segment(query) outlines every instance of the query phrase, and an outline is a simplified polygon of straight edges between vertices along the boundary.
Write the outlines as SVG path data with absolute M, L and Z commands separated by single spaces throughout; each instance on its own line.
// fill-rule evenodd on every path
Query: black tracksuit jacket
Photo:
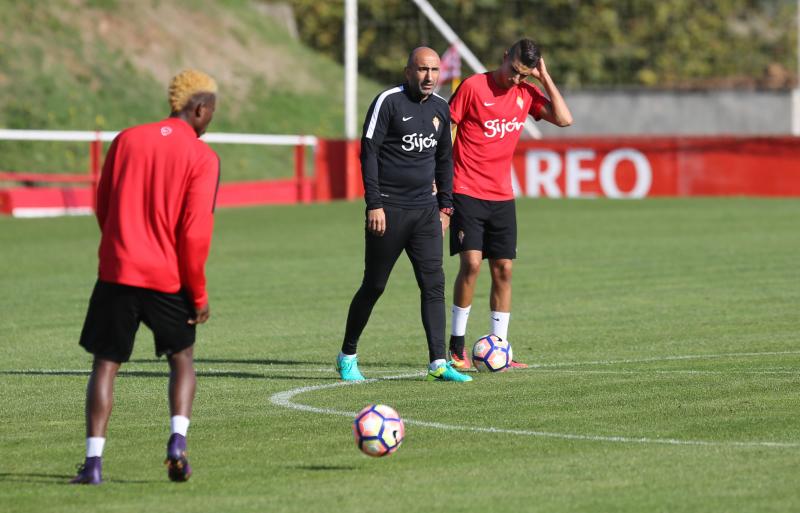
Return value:
M 384 204 L 404 208 L 422 208 L 438 204 L 439 208 L 452 207 L 453 164 L 449 106 L 446 100 L 432 93 L 424 102 L 412 95 L 406 83 L 382 92 L 373 101 L 367 113 L 363 128 L 361 143 L 361 164 L 367 209 L 382 208 Z M 438 192 L 434 197 L 432 186 L 435 179 Z

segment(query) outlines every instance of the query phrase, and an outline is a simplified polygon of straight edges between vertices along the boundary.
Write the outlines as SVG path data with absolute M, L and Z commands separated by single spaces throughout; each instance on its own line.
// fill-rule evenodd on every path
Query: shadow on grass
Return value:
M 288 380 L 294 381 L 323 380 L 339 380 L 332 369 L 330 376 L 298 376 L 276 375 L 234 371 L 196 371 L 197 377 L 204 378 L 228 378 L 251 379 Z M 89 376 L 91 370 L 32 370 L 12 370 L 0 371 L 0 375 L 48 376 Z M 166 371 L 157 371 L 121 370 L 118 374 L 119 377 L 143 377 L 168 378 L 170 374 Z
M 239 364 L 262 365 L 315 365 L 332 366 L 331 362 L 300 361 L 296 360 L 260 359 L 245 359 L 223 358 L 195 358 L 193 362 L 204 364 Z M 133 359 L 129 361 L 132 363 L 154 363 L 167 361 L 165 359 L 153 358 L 149 359 Z
M 73 478 L 75 474 L 28 473 L 22 472 L 18 473 L 6 472 L 0 473 L 0 482 L 15 482 L 37 484 L 45 484 L 70 485 L 69 480 Z M 104 479 L 103 483 L 116 484 L 145 484 L 160 483 L 165 481 L 147 480 Z
M 38 484 L 68 484 L 68 481 L 75 475 L 59 474 L 35 473 L 20 473 L 2 472 L 0 475 L 0 482 L 18 482 Z
M 223 364 L 221 363 L 240 364 L 263 365 L 313 365 L 332 366 L 332 362 L 326 361 L 325 362 L 313 361 L 284 360 L 276 359 L 246 359 L 224 358 L 200 358 L 195 360 L 195 362 L 200 363 Z
M 297 470 L 316 471 L 320 472 L 329 471 L 340 471 L 344 470 L 349 471 L 358 469 L 354 466 L 336 465 L 294 465 L 292 466 L 287 466 L 286 468 Z
M 229 364 L 262 365 L 317 365 L 325 367 L 333 367 L 334 358 L 332 357 L 330 361 L 306 361 L 290 360 L 268 359 L 247 359 L 225 358 L 195 358 L 194 363 L 211 364 Z M 419 368 L 421 364 L 417 362 L 360 362 L 360 365 L 377 368 L 387 367 L 388 368 Z M 129 363 L 154 363 L 166 361 L 163 359 L 151 358 L 145 359 L 132 359 Z

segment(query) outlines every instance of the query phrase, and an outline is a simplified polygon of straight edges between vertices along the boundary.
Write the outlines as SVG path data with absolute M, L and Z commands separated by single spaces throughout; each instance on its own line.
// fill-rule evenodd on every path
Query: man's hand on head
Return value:
M 545 63 L 544 57 L 540 57 L 539 61 L 536 67 L 531 71 L 531 76 L 540 81 L 545 77 L 549 75 L 548 74 Z

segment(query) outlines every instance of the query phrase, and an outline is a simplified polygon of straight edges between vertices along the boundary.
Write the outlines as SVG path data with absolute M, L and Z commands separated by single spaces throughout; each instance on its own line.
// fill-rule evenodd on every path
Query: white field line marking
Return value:
M 800 355 L 800 351 L 781 351 L 779 352 L 749 352 L 733 353 L 711 354 L 685 355 L 652 357 L 648 358 L 634 359 L 604 360 L 577 362 L 567 362 L 544 364 L 531 364 L 530 368 L 542 368 L 559 367 L 621 364 L 642 363 L 665 361 L 699 360 L 706 359 L 713 359 L 758 356 Z
M 798 369 L 775 369 L 753 370 L 734 370 L 724 371 L 680 369 L 630 370 L 600 370 L 578 369 L 540 368 L 536 371 L 542 373 L 565 374 L 598 374 L 621 375 L 637 375 L 641 374 L 656 375 L 684 374 L 691 375 L 794 375 L 798 374 Z
M 547 368 L 537 368 L 536 372 L 559 374 L 607 375 L 637 375 L 641 374 L 656 375 L 763 375 L 795 375 L 799 373 L 797 369 L 732 370 L 724 371 L 680 369 L 604 370 Z M 290 368 L 256 369 L 252 371 L 228 369 L 211 369 L 195 368 L 199 377 L 214 375 L 219 375 L 223 376 L 236 373 L 261 374 L 268 379 L 270 373 L 293 373 L 297 374 L 312 373 L 331 373 L 331 380 L 336 376 L 331 368 Z M 32 369 L 0 369 L 0 376 L 19 375 L 64 375 L 87 376 L 91 373 L 91 369 Z M 123 367 L 118 374 L 123 377 L 135 377 L 139 374 L 157 372 L 157 370 L 132 369 Z M 405 369 L 369 369 L 368 374 L 394 374 Z M 169 374 L 168 368 L 160 369 L 165 376 Z M 463 372 L 475 372 L 470 370 Z
M 406 424 L 449 430 L 482 433 L 497 433 L 527 436 L 533 436 L 572 440 L 624 443 L 657 444 L 688 446 L 716 446 L 794 448 L 800 447 L 800 443 L 784 442 L 730 442 L 609 436 L 581 435 L 576 434 L 457 425 L 453 425 L 409 419 L 403 419 Z M 269 398 L 272 403 L 279 406 L 300 411 L 349 417 L 353 418 L 356 412 L 349 412 L 300 404 L 292 401 L 295 396 L 308 392 L 339 387 L 368 384 L 382 380 L 405 379 L 424 376 L 425 372 L 420 372 L 367 380 L 360 382 L 337 382 L 320 385 L 301 387 L 274 394 Z M 736 357 L 767 356 L 800 354 L 800 351 L 782 351 L 784 352 L 736 353 L 656 357 L 640 359 L 608 360 L 584 362 L 570 362 L 535 365 L 531 367 L 538 368 L 590 365 L 606 365 L 648 362 Z M 21 369 L 17 370 L 0 370 L 0 376 L 3 372 L 11 374 L 23 374 L 27 372 L 39 374 L 65 374 L 88 375 L 90 370 L 82 369 Z M 261 369 L 259 370 L 294 372 L 332 372 L 329 368 L 288 368 L 284 369 Z M 230 370 L 198 369 L 198 371 L 212 374 L 236 372 Z M 395 372 L 387 370 L 371 372 Z M 766 372 L 752 371 L 757 374 Z M 576 371 L 564 370 L 571 373 Z M 674 371 L 662 371 L 666 373 Z
M 614 365 L 618 364 L 649 363 L 663 361 L 676 361 L 748 357 L 791 355 L 800 355 L 800 351 L 780 351 L 778 352 L 751 352 L 687 355 L 665 356 L 635 359 L 602 360 L 535 364 L 529 364 L 531 369 L 551 370 L 555 371 L 562 367 Z M 675 369 L 669 369 L 634 371 L 571 371 L 566 368 L 563 372 L 608 373 L 684 373 L 688 374 L 717 373 L 723 374 L 734 373 L 769 374 L 781 372 L 776 370 L 754 371 L 714 371 Z M 44 375 L 49 374 L 67 374 L 86 375 L 90 374 L 90 369 L 0 369 L 0 374 L 19 374 L 32 373 Z M 258 370 L 272 372 L 285 372 L 290 373 L 315 372 L 324 373 L 333 372 L 333 367 L 298 368 L 293 366 L 273 368 L 273 365 L 257 366 Z M 221 370 L 196 366 L 196 371 L 211 374 L 237 372 L 230 369 Z M 391 374 L 403 371 L 405 369 L 370 369 L 369 374 Z M 124 374 L 126 370 L 133 374 L 143 369 L 132 369 L 128 366 L 123 366 L 120 371 Z M 787 373 L 796 372 L 792 369 L 786 369 Z M 161 363 L 155 361 L 139 363 Z
M 614 365 L 618 364 L 649 363 L 663 361 L 676 361 L 748 357 L 791 355 L 800 355 L 800 351 L 780 351 L 778 352 L 751 352 L 687 355 L 665 356 L 636 359 L 603 360 L 534 364 L 529 364 L 531 369 L 551 370 L 555 372 L 562 367 Z M 782 372 L 778 370 L 752 371 L 708 371 L 702 370 L 668 369 L 633 371 L 572 371 L 564 368 L 563 372 L 606 373 L 649 373 L 722 374 L 736 373 L 765 374 L 775 374 Z M 45 375 L 50 374 L 67 374 L 86 375 L 90 374 L 90 369 L 0 369 L 0 374 L 23 374 L 28 373 Z M 290 366 L 273 368 L 273 365 L 256 365 L 257 370 L 272 372 L 300 373 L 304 372 L 333 373 L 333 367 L 320 367 L 310 368 L 295 367 Z M 196 371 L 211 374 L 220 374 L 237 372 L 231 369 L 222 370 L 210 368 L 204 368 L 196 366 Z M 393 374 L 406 369 L 370 369 L 369 374 Z M 120 371 L 123 375 L 127 371 L 134 374 L 144 369 L 132 369 L 128 366 L 123 366 Z M 786 373 L 794 373 L 794 369 L 786 369 Z M 137 363 L 161 363 L 155 361 Z
M 523 436 L 530 436 L 582 441 L 687 446 L 735 447 L 750 448 L 758 447 L 773 448 L 799 448 L 800 443 L 788 442 L 752 441 L 753 442 L 725 441 L 686 440 L 667 438 L 586 435 L 540 431 L 471 426 L 430 422 L 404 418 L 404 424 L 447 430 L 480 433 L 507 434 Z M 341 381 L 328 384 L 300 387 L 277 393 L 270 396 L 270 401 L 277 406 L 300 411 L 353 418 L 357 412 L 315 407 L 294 402 L 294 397 L 305 393 L 345 386 L 360 386 L 384 380 L 406 379 L 424 376 L 425 372 L 400 375 L 354 382 Z M 728 356 L 751 356 L 789 354 L 800 354 L 800 350 L 789 352 L 753 353 L 734 353 L 726 355 L 704 355 L 703 358 L 716 358 Z M 684 357 L 666 357 L 671 360 L 686 360 L 700 358 L 692 356 Z M 610 361 L 606 362 L 592 362 L 588 364 L 628 363 L 621 361 Z M 652 358 L 644 361 L 658 361 L 658 359 Z

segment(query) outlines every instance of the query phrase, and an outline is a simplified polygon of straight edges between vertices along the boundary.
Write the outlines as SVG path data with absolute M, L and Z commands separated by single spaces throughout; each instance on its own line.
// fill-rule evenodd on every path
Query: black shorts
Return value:
M 148 289 L 100 281 L 98 280 L 93 291 L 80 339 L 80 345 L 95 356 L 120 363 L 128 361 L 132 352 L 136 333 L 141 321 L 150 328 L 154 335 L 156 355 L 171 354 L 179 352 L 193 345 L 195 341 L 196 327 L 186 322 L 195 316 L 195 310 L 188 296 L 183 293 L 166 293 Z
M 514 200 L 498 201 L 483 200 L 460 194 L 453 194 L 454 210 L 450 226 L 450 254 L 454 255 L 464 251 L 473 250 L 482 251 L 483 258 L 496 259 L 515 259 L 517 244 L 517 226 Z

